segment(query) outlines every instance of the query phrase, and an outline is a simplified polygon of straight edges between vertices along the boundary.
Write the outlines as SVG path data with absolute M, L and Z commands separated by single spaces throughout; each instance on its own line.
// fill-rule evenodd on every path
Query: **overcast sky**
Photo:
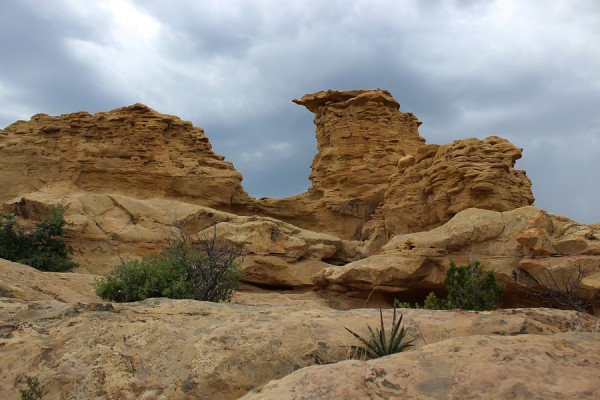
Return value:
M 437 1 L 433 0 L 331 0 L 325 1 L 227 0 L 0 0 L 0 128 L 40 112 L 55 115 L 84 110 L 94 113 L 141 102 L 161 112 L 176 115 L 204 128 L 216 152 L 226 156 L 244 176 L 244 188 L 253 196 L 281 197 L 305 192 L 316 145 L 312 113 L 290 101 L 315 91 L 333 89 L 382 88 L 390 90 L 405 112 L 413 112 L 423 123 L 419 130 L 429 143 L 441 144 L 468 137 L 503 136 L 525 150 L 516 167 L 528 171 L 538 207 L 587 223 L 600 222 L 600 0 Z

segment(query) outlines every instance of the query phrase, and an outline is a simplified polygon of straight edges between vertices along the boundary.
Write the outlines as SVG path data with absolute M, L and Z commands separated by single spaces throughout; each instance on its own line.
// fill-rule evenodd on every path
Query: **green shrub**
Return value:
M 67 271 L 78 265 L 68 258 L 68 246 L 56 238 L 64 235 L 66 222 L 63 215 L 69 206 L 60 205 L 53 208 L 50 216 L 46 219 L 35 224 L 35 229 L 28 231 L 16 223 L 14 214 L 0 214 L 0 258 L 28 265 L 43 271 Z
M 423 308 L 425 309 L 436 310 L 441 309 L 443 308 L 442 304 L 442 300 L 438 299 L 434 292 L 430 292 L 428 296 L 426 298 L 424 302 Z
M 27 389 L 20 390 L 20 396 L 21 400 L 37 400 L 41 399 L 47 393 L 44 388 L 39 382 L 37 378 L 28 376 L 26 379 Z
M 149 256 L 137 261 L 127 261 L 118 266 L 109 274 L 97 281 L 96 292 L 102 299 L 119 302 L 131 302 L 153 297 L 183 298 L 217 302 L 229 300 L 237 289 L 242 271 L 236 260 L 243 255 L 243 245 L 224 239 L 217 238 L 215 229 L 213 236 L 193 246 L 189 244 L 184 236 L 175 244 L 165 249 L 160 256 Z
M 454 308 L 480 311 L 497 309 L 501 298 L 504 293 L 504 284 L 497 283 L 494 271 L 484 274 L 481 263 L 477 261 L 472 262 L 468 265 L 456 266 L 455 262 L 451 260 L 449 272 L 448 270 L 444 283 L 448 291 L 445 308 Z
M 404 327 L 400 328 L 403 316 L 402 313 L 397 321 L 396 307 L 394 305 L 393 313 L 392 328 L 387 334 L 383 320 L 382 311 L 380 308 L 380 329 L 373 330 L 368 324 L 367 327 L 371 337 L 367 339 L 347 328 L 344 328 L 348 331 L 364 345 L 363 347 L 354 347 L 367 357 L 373 359 L 401 352 L 412 345 L 413 339 L 409 341 L 404 341 L 406 334 Z
M 179 299 L 194 298 L 192 285 L 185 280 L 185 270 L 184 266 L 164 256 L 150 256 L 137 260 L 127 261 L 119 265 L 108 275 L 102 278 L 97 282 L 96 291 L 97 295 L 104 299 L 117 302 L 132 302 L 154 297 L 165 297 Z
M 496 281 L 495 273 L 492 271 L 484 275 L 481 263 L 477 261 L 472 262 L 467 265 L 456 266 L 455 262 L 451 259 L 450 268 L 447 273 L 444 282 L 449 295 L 444 299 L 440 299 L 431 291 L 424 302 L 423 308 L 435 310 L 444 309 L 459 309 L 481 311 L 498 309 L 501 297 L 504 293 L 504 285 Z

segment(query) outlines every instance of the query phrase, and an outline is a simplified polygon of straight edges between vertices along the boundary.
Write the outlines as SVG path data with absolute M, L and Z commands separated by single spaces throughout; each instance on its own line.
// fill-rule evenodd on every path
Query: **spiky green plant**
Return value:
M 403 315 L 397 320 L 396 306 L 393 311 L 392 327 L 390 333 L 386 333 L 385 325 L 383 319 L 382 310 L 380 309 L 380 329 L 373 330 L 370 325 L 367 325 L 370 334 L 370 338 L 365 338 L 346 327 L 344 328 L 349 332 L 363 344 L 362 352 L 369 358 L 373 359 L 401 352 L 412 345 L 413 339 L 405 342 L 406 330 L 401 326 Z

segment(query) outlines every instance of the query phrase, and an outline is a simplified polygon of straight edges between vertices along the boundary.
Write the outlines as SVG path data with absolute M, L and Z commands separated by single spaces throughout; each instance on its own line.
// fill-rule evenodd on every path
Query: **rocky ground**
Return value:
M 367 325 L 379 326 L 379 312 L 375 309 L 334 310 L 317 292 L 239 292 L 231 303 L 219 304 L 186 300 L 151 299 L 136 303 L 114 304 L 99 301 L 92 292 L 92 276 L 67 273 L 44 273 L 14 263 L 2 262 L 0 310 L 0 398 L 16 398 L 28 375 L 37 377 L 49 391 L 45 399 L 234 399 L 242 397 L 266 399 L 463 398 L 540 398 L 588 399 L 600 396 L 600 330 L 597 317 L 570 311 L 539 309 L 508 309 L 491 312 L 441 311 L 401 309 L 409 338 L 415 339 L 415 346 L 403 353 L 371 361 L 352 360 L 353 346 L 359 344 L 344 328 L 367 334 Z M 392 311 L 384 310 L 384 320 L 389 327 Z

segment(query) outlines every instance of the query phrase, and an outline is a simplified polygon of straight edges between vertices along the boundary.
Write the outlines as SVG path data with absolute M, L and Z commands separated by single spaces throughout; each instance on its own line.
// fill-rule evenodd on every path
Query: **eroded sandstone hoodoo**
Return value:
M 371 240 L 375 249 L 395 234 L 424 231 L 445 223 L 461 210 L 474 207 L 498 211 L 507 211 L 533 203 L 531 184 L 524 171 L 514 170 L 515 161 L 521 157 L 521 150 L 506 140 L 495 136 L 484 139 L 462 139 L 446 145 L 427 145 L 417 130 L 421 123 L 413 114 L 401 112 L 399 104 L 386 90 L 325 91 L 309 94 L 294 102 L 305 107 L 315 114 L 317 153 L 314 158 L 310 177 L 312 185 L 306 194 L 279 200 L 260 200 L 258 208 L 264 213 L 308 229 L 334 234 L 347 239 Z
M 312 170 L 310 177 L 312 184 L 307 193 L 287 199 L 262 201 L 259 207 L 266 214 L 282 219 L 307 229 L 322 231 L 348 239 L 361 239 L 363 225 L 370 219 L 374 211 L 380 204 L 388 187 L 390 176 L 396 172 L 398 162 L 407 156 L 416 154 L 417 149 L 426 142 L 418 133 L 418 127 L 421 123 L 413 114 L 401 112 L 399 104 L 387 90 L 376 90 L 324 91 L 306 95 L 294 102 L 305 107 L 316 115 L 314 121 L 316 127 L 317 151 L 311 166 Z
M 43 114 L 34 115 L 30 121 L 19 121 L 0 131 L 0 180 L 3 189 L 0 195 L 0 202 L 41 189 L 61 194 L 75 192 L 102 193 L 118 193 L 139 198 L 175 198 L 197 204 L 227 209 L 235 204 L 249 199 L 241 186 L 242 177 L 224 157 L 214 153 L 204 131 L 177 117 L 159 113 L 142 104 L 137 104 L 92 115 L 84 111 L 55 117 Z

